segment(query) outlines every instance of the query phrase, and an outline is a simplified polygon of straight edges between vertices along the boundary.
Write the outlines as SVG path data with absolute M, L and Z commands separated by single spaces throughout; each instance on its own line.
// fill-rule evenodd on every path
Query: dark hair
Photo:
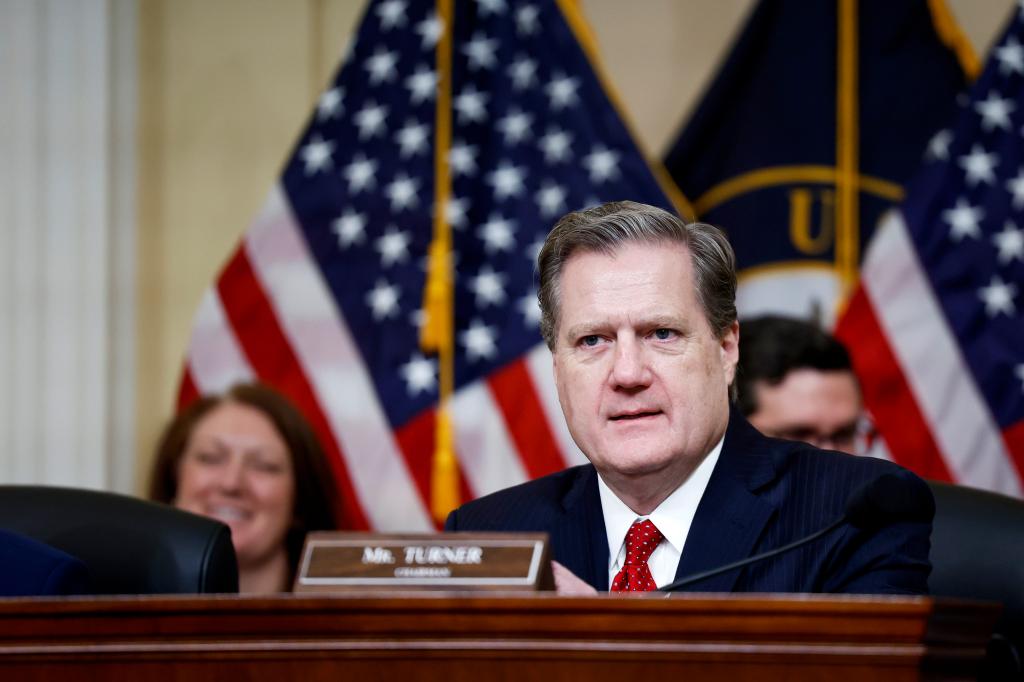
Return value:
M 811 369 L 821 371 L 853 371 L 848 352 L 838 340 L 813 323 L 798 319 L 779 316 L 765 316 L 741 321 L 739 352 L 736 385 L 738 394 L 737 406 L 744 415 L 750 415 L 758 410 L 755 387 L 759 381 L 773 386 L 781 383 L 789 372 L 799 369 Z
M 567 214 L 559 220 L 548 235 L 538 257 L 539 288 L 538 300 L 542 315 L 541 332 L 549 348 L 554 348 L 559 315 L 560 285 L 561 272 L 570 256 L 578 250 L 611 254 L 621 243 L 646 243 L 673 242 L 684 244 L 690 252 L 697 297 L 709 325 L 716 336 L 721 337 L 736 319 L 735 295 L 737 283 L 734 252 L 724 233 L 716 227 L 702 223 L 688 223 L 665 210 L 652 206 L 629 201 L 619 201 Z
M 257 409 L 269 418 L 286 444 L 293 468 L 295 484 L 293 519 L 285 540 L 292 574 L 297 567 L 305 534 L 310 531 L 336 529 L 339 497 L 335 482 L 315 433 L 295 406 L 276 390 L 260 383 L 236 384 L 223 395 L 201 397 L 183 409 L 168 425 L 159 439 L 149 489 L 149 499 L 170 504 L 177 495 L 179 464 L 194 430 L 199 421 L 216 407 L 225 403 L 237 403 Z

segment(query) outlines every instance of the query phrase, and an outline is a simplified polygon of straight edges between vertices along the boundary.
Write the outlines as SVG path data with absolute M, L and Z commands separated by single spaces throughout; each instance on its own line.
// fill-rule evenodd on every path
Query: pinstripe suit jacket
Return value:
M 801 443 L 765 438 L 733 410 L 720 457 L 697 509 L 676 573 L 677 579 L 781 546 L 816 531 L 842 515 L 849 494 L 861 484 L 897 466 L 881 460 L 827 452 Z M 868 532 L 846 524 L 801 549 L 705 580 L 684 589 L 705 592 L 816 592 L 882 594 L 926 594 L 928 573 L 931 523 L 899 523 Z M 444 529 L 451 531 L 506 531 L 547 532 L 551 539 L 552 557 L 601 592 L 608 589 L 609 550 L 594 467 L 585 464 L 469 502 L 451 513 Z
M 87 569 L 81 561 L 52 547 L 15 533 L 0 529 L 0 596 L 30 596 L 84 594 L 87 590 Z

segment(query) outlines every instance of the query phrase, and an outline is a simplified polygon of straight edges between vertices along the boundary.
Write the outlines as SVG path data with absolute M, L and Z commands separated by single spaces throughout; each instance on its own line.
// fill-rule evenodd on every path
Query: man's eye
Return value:
M 584 336 L 581 340 L 581 344 L 585 346 L 592 347 L 597 346 L 600 340 L 597 335 L 590 335 Z
M 654 335 L 658 340 L 669 340 L 674 336 L 674 332 L 672 330 L 665 328 L 660 328 L 655 330 Z

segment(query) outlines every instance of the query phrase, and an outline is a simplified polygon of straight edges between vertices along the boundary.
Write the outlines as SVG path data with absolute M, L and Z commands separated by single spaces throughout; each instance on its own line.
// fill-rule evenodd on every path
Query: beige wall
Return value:
M 137 404 L 140 490 L 148 468 L 149 454 L 163 420 L 171 413 L 193 315 L 202 294 L 261 205 L 321 89 L 333 72 L 364 4 L 358 0 L 140 0 L 140 119 L 138 279 L 138 365 Z M 673 136 L 729 44 L 754 0 L 582 0 L 582 5 L 596 31 L 605 66 L 649 152 L 659 153 Z M 975 46 L 984 51 L 1013 3 L 1008 0 L 959 0 L 950 4 Z

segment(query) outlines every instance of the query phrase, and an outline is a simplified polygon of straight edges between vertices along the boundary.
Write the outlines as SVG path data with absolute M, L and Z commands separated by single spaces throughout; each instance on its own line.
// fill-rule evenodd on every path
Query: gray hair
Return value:
M 630 201 L 619 201 L 567 214 L 558 221 L 547 237 L 538 257 L 539 287 L 538 300 L 541 311 L 541 333 L 549 348 L 554 350 L 559 316 L 560 284 L 561 273 L 569 257 L 578 250 L 611 254 L 624 243 L 633 242 L 653 243 L 674 242 L 685 245 L 691 254 L 697 297 L 711 328 L 720 339 L 737 318 L 735 300 L 737 283 L 734 252 L 723 232 L 714 226 L 698 222 L 688 223 L 663 209 Z

